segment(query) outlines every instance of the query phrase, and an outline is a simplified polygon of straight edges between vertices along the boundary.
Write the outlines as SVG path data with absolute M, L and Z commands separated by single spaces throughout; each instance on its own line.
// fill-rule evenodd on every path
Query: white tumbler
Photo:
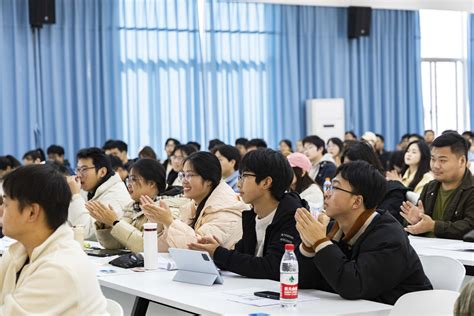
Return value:
M 157 223 L 144 223 L 144 233 L 143 237 L 144 243 L 144 268 L 147 270 L 153 270 L 158 269 L 158 256 L 157 233 Z

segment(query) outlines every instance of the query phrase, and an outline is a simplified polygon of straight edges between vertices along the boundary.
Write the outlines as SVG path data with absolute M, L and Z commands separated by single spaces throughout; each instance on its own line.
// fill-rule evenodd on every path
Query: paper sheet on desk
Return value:
M 453 244 L 444 245 L 434 246 L 429 246 L 428 248 L 443 250 L 459 251 L 474 252 L 474 243 L 455 243 Z
M 244 304 L 253 306 L 262 307 L 276 305 L 280 305 L 280 301 L 278 300 L 269 299 L 255 296 L 253 293 L 261 291 L 266 291 L 269 289 L 255 288 L 247 288 L 245 289 L 241 289 L 222 292 L 220 295 L 227 300 Z M 306 294 L 298 293 L 298 302 L 317 300 L 320 298 Z

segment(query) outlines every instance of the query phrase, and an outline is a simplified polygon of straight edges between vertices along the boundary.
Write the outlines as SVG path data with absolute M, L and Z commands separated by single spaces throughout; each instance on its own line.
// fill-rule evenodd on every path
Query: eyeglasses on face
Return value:
M 182 161 L 186 158 L 183 156 L 176 156 L 174 155 L 169 158 L 172 160 L 178 161 Z
M 197 175 L 192 173 L 180 172 L 178 174 L 178 178 L 182 183 L 185 179 L 187 182 L 191 181 L 192 177 L 197 176 L 199 175 Z
M 140 177 L 132 175 L 130 175 L 130 176 L 126 178 L 125 182 L 127 186 L 132 185 L 139 182 L 141 179 Z
M 243 174 L 239 174 L 238 179 L 238 181 L 242 181 L 247 177 L 251 177 L 249 176 L 256 177 L 256 174 L 250 173 L 241 173 Z
M 93 169 L 96 167 L 94 166 L 90 167 L 80 167 L 75 169 L 75 173 L 78 174 L 84 175 L 87 171 L 87 170 L 92 169 Z
M 348 193 L 352 195 L 357 195 L 356 193 L 339 187 L 335 186 L 332 183 L 328 188 L 327 186 L 327 191 L 325 192 L 329 192 L 327 193 L 331 194 L 335 191 L 333 190 L 337 190 Z

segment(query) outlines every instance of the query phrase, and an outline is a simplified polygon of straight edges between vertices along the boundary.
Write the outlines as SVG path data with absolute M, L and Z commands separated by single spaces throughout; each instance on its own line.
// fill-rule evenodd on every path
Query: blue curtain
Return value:
M 468 82 L 467 80 L 468 91 L 470 110 L 470 122 L 471 130 L 474 130 L 474 14 L 470 14 L 468 18 L 468 56 L 467 60 L 468 74 Z
M 205 148 L 210 139 L 219 138 L 231 144 L 238 137 L 263 137 L 274 147 L 281 138 L 300 139 L 305 133 L 304 100 L 312 98 L 344 98 L 346 106 L 346 128 L 355 130 L 359 134 L 371 130 L 385 135 L 387 147 L 393 147 L 402 133 L 423 131 L 420 77 L 419 23 L 417 12 L 380 10 L 373 10 L 371 37 L 347 40 L 347 9 L 246 3 L 210 0 L 200 1 L 176 0 L 56 0 L 56 24 L 32 33 L 28 20 L 27 0 L 5 0 L 0 2 L 0 57 L 4 61 L 0 75 L 0 102 L 2 130 L 0 153 L 21 156 L 26 150 L 55 143 L 65 146 L 69 159 L 82 147 L 102 144 L 107 138 L 121 138 L 128 142 L 131 157 L 145 144 L 160 150 L 166 137 L 175 137 L 183 141 L 196 140 Z
M 27 0 L 0 1 L 0 57 L 3 62 L 0 74 L 0 102 L 2 130 L 0 154 L 13 154 L 20 158 L 28 150 L 39 147 L 45 148 L 53 143 L 65 146 L 67 157 L 73 161 L 76 151 L 81 147 L 100 145 L 109 137 L 122 137 L 121 113 L 118 64 L 119 58 L 117 31 L 118 19 L 113 0 L 56 0 L 56 24 L 33 30 L 29 24 Z

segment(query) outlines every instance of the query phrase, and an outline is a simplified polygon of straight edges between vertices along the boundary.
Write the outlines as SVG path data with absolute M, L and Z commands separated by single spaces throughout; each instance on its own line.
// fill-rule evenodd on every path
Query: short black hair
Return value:
M 431 144 L 431 148 L 436 147 L 445 147 L 449 146 L 451 151 L 452 152 L 459 156 L 465 156 L 467 162 L 468 158 L 468 151 L 470 146 L 468 141 L 457 132 L 448 132 L 441 135 L 434 139 L 433 143 Z
M 346 130 L 345 135 L 349 134 L 350 135 L 354 138 L 357 139 L 358 138 L 356 134 L 352 131 L 347 131 Z
M 214 155 L 217 151 L 229 161 L 233 160 L 235 161 L 234 170 L 238 170 L 241 157 L 239 150 L 235 147 L 230 145 L 221 145 L 214 148 L 213 148 L 212 152 Z
M 249 140 L 245 146 L 247 149 L 251 147 L 256 147 L 257 149 L 262 148 L 266 148 L 268 147 L 266 141 L 260 138 L 255 138 L 250 140 Z
M 426 133 L 430 132 L 434 134 L 435 133 L 434 130 L 430 129 L 428 129 L 424 131 L 424 134 L 428 134 Z
M 201 144 L 195 141 L 190 141 L 186 144 L 192 146 L 194 146 L 196 149 L 196 151 L 200 151 L 201 147 Z
M 240 137 L 242 138 L 237 138 L 235 141 L 235 146 L 240 145 L 246 146 L 247 142 L 248 144 L 248 139 L 246 138 Z
M 407 139 L 412 135 L 410 133 L 406 133 L 401 136 L 401 141 L 405 140 L 403 139 Z
M 128 152 L 128 146 L 124 141 L 120 140 L 115 140 L 110 144 L 110 148 L 108 149 L 112 149 L 116 148 L 121 152 Z
M 39 148 L 32 150 L 28 151 L 23 155 L 22 159 L 34 160 L 38 159 L 41 161 L 45 161 L 46 159 L 44 152 L 41 148 Z
M 62 146 L 56 145 L 52 144 L 54 145 L 50 145 L 47 149 L 47 153 L 48 155 L 53 154 L 57 154 L 59 156 L 64 156 L 65 154 L 64 148 Z
M 410 133 L 410 138 L 415 137 L 419 140 L 424 140 L 424 137 L 419 134 L 415 133 L 411 134 Z
M 66 222 L 68 215 L 68 209 L 72 195 L 68 184 L 65 177 L 48 164 L 42 165 L 32 165 L 20 167 L 7 175 L 4 180 L 3 185 L 4 191 L 6 196 L 14 200 L 18 200 L 21 211 L 28 205 L 35 203 L 39 204 L 43 208 L 48 226 L 54 230 Z
M 272 177 L 272 185 L 270 189 L 271 195 L 278 201 L 282 199 L 285 193 L 289 188 L 292 181 L 294 173 L 287 159 L 280 153 L 271 149 L 270 149 L 262 148 L 247 153 L 243 158 L 240 164 L 239 169 L 240 175 L 244 172 L 249 171 L 256 175 L 255 180 L 257 184 L 267 177 Z
M 380 161 L 373 149 L 371 145 L 366 142 L 356 141 L 349 147 L 344 151 L 341 161 L 344 164 L 347 157 L 351 162 L 360 160 L 368 162 L 372 165 L 382 174 L 385 172 Z
M 0 170 L 6 170 L 9 166 L 12 170 L 13 169 L 18 167 L 22 165 L 21 164 L 16 158 L 10 155 L 5 155 L 7 156 L 0 156 Z
M 380 134 L 376 134 L 378 133 L 374 134 L 377 135 L 375 136 L 379 138 L 383 141 L 381 142 L 385 142 L 384 136 Z
M 110 139 L 106 141 L 105 142 L 102 147 L 103 150 L 106 151 L 104 150 L 109 150 L 113 148 L 112 145 L 115 141 L 116 140 Z
M 208 144 L 208 148 L 209 152 L 212 152 L 213 148 L 218 146 L 221 145 L 225 144 L 224 142 L 218 139 L 214 139 L 210 140 Z
M 86 148 L 82 149 L 78 152 L 76 156 L 77 160 L 82 159 L 92 159 L 96 172 L 100 169 L 105 167 L 107 170 L 107 174 L 112 173 L 113 171 L 110 160 L 100 148 L 94 147 L 89 147 L 91 148 Z
M 143 158 L 134 163 L 131 169 L 147 181 L 154 182 L 158 190 L 158 195 L 162 194 L 165 190 L 166 186 L 166 172 L 163 166 L 155 159 Z
M 368 162 L 359 160 L 360 161 L 352 161 L 348 163 L 345 163 L 339 166 L 336 171 L 336 177 L 339 173 L 342 178 L 348 181 L 354 194 L 361 195 L 363 196 L 364 205 L 366 209 L 376 208 L 383 200 L 387 189 L 387 181 L 377 168 Z
M 108 156 L 107 154 L 108 159 L 110 160 L 111 166 L 114 171 L 116 171 L 120 168 L 122 168 L 124 170 L 126 170 L 123 163 L 121 159 L 113 155 L 109 154 Z
M 50 165 L 53 168 L 58 172 L 64 176 L 69 176 L 70 174 L 70 172 L 68 168 L 63 164 L 57 161 L 46 161 L 46 164 Z
M 312 135 L 304 137 L 303 141 L 303 145 L 307 143 L 310 143 L 314 145 L 319 149 L 322 147 L 323 149 L 323 153 L 325 153 L 325 143 L 323 139 L 316 135 Z
M 470 137 L 468 138 L 472 138 L 474 137 L 474 133 L 473 135 L 472 131 L 464 131 L 462 134 L 462 136 L 468 135 Z

